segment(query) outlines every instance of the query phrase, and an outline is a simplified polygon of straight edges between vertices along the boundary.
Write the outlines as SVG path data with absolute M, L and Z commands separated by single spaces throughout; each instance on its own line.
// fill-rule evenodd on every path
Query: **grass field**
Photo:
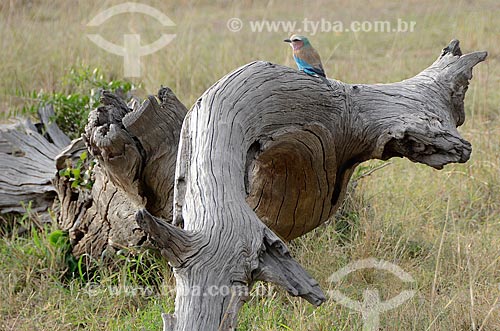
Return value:
M 320 52 L 328 76 L 346 82 L 369 83 L 398 81 L 412 76 L 431 64 L 451 39 L 460 39 L 463 52 L 488 50 L 488 61 L 477 66 L 465 100 L 466 122 L 460 129 L 463 137 L 472 143 L 473 153 L 469 162 L 461 165 L 450 165 L 439 171 L 401 159 L 361 180 L 341 222 L 322 227 L 291 243 L 292 254 L 320 283 L 325 291 L 340 290 L 354 299 L 361 300 L 365 288 L 378 288 L 384 301 L 411 287 L 416 294 L 403 304 L 381 315 L 380 330 L 500 330 L 500 54 L 500 3 L 496 0 L 468 1 L 366 1 L 228 1 L 140 1 L 165 13 L 177 26 L 166 28 L 142 14 L 124 14 L 113 18 L 98 28 L 86 25 L 96 14 L 121 1 L 77 1 L 5 0 L 0 3 L 0 108 L 4 119 L 15 114 L 26 101 L 26 93 L 35 90 L 53 91 L 64 88 L 64 77 L 73 66 L 99 67 L 110 78 L 123 78 L 123 58 L 110 54 L 94 45 L 84 34 L 98 32 L 115 44 L 122 44 L 122 33 L 140 33 L 143 44 L 154 42 L 162 32 L 176 34 L 176 39 L 159 51 L 141 58 L 142 74 L 131 82 L 143 83 L 138 95 L 154 94 L 160 85 L 169 86 L 188 107 L 213 83 L 233 69 L 254 60 L 263 60 L 293 66 L 289 47 L 281 41 L 290 34 L 284 30 L 252 32 L 250 22 L 259 20 L 280 21 L 342 21 L 346 25 L 354 21 L 400 20 L 416 22 L 414 32 L 319 32 L 309 38 Z M 28 234 L 3 236 L 0 240 L 0 330 L 159 330 L 161 325 L 160 311 L 173 311 L 173 280 L 164 261 L 145 251 L 134 258 L 117 257 L 115 268 L 102 268 L 91 280 L 65 276 L 66 260 L 60 248 L 52 246 L 46 233 L 28 232 Z M 239 330 L 362 330 L 361 314 L 337 303 L 333 298 L 316 309 L 304 301 L 289 296 L 278 288 L 263 285 L 242 311 Z M 416 281 L 408 286 L 389 273 L 370 269 L 356 271 L 339 283 L 328 282 L 329 275 L 351 262 L 371 257 L 397 264 Z M 225 22 L 234 17 L 242 19 L 243 29 L 232 33 Z

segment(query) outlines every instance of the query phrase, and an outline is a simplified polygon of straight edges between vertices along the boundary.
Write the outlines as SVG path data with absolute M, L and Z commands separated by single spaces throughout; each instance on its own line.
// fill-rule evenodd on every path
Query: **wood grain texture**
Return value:
M 173 193 L 173 181 L 178 141 L 183 120 L 187 110 L 170 89 L 162 87 L 158 94 L 159 104 L 155 97 L 151 96 L 143 103 L 134 109 L 130 109 L 120 98 L 110 93 L 105 93 L 102 99 L 103 105 L 91 113 L 84 138 L 91 152 L 99 161 L 107 175 L 116 186 L 120 188 L 139 204 L 144 204 L 151 213 L 171 220 Z
M 78 257 L 84 255 L 99 260 L 104 260 L 113 255 L 119 250 L 146 245 L 146 235 L 134 221 L 134 215 L 139 206 L 130 201 L 129 196 L 124 192 L 116 187 L 104 173 L 98 164 L 93 171 L 93 179 L 94 183 L 91 189 L 80 188 L 72 188 L 71 183 L 67 178 L 56 175 L 54 182 L 60 203 L 60 210 L 58 218 L 59 227 L 64 231 L 68 231 L 72 245 L 72 254 Z M 56 157 L 58 169 L 64 168 L 67 160 L 73 160 L 74 165 L 82 152 L 88 151 L 82 139 L 76 139 Z
M 171 220 L 172 216 L 174 175 L 178 141 L 183 119 L 187 110 L 169 88 L 161 88 L 157 97 L 150 96 L 144 103 L 132 102 L 128 105 L 118 96 L 105 91 L 101 101 L 102 106 L 91 112 L 83 139 L 75 141 L 58 155 L 57 160 L 58 169 L 62 169 L 68 159 L 77 159 L 82 152 L 88 149 L 98 162 L 93 171 L 94 183 L 91 191 L 71 188 L 68 180 L 57 176 L 54 181 L 61 205 L 59 223 L 62 229 L 69 231 L 73 246 L 73 254 L 77 256 L 87 254 L 95 258 L 102 258 L 121 249 L 148 245 L 147 236 L 137 223 L 135 217 L 136 210 L 146 208 L 155 215 Z
M 477 52 L 461 56 L 457 41 L 453 41 L 443 52 L 434 64 L 413 78 L 395 84 L 356 85 L 333 81 L 326 85 L 322 80 L 285 67 L 266 62 L 253 62 L 230 73 L 205 92 L 185 117 L 180 139 L 174 190 L 174 223 L 182 225 L 188 239 L 177 233 L 176 240 L 157 240 L 157 244 L 171 256 L 177 281 L 176 313 L 163 328 L 177 331 L 200 330 L 235 330 L 237 311 L 246 300 L 248 291 L 256 280 L 273 282 L 282 286 L 292 295 L 300 296 L 318 306 L 325 298 L 316 281 L 291 257 L 285 244 L 271 229 L 284 239 L 292 239 L 316 227 L 327 220 L 341 204 L 351 174 L 359 163 L 372 158 L 387 159 L 398 155 L 439 169 L 451 162 L 466 162 L 472 146 L 458 134 L 456 127 L 463 123 L 463 98 L 473 66 L 485 59 L 486 52 Z M 149 225 L 142 227 L 155 238 L 159 238 L 162 227 Z M 232 289 L 224 293 L 210 294 L 203 291 L 214 287 Z M 168 224 L 151 217 L 145 218 L 143 210 L 140 216 L 152 223 Z M 190 253 L 179 259 L 179 245 Z M 172 224 L 169 234 L 178 232 Z M 202 288 L 202 294 L 192 292 Z
M 70 140 L 50 119 L 55 114 L 51 105 L 39 108 L 40 123 L 34 124 L 28 119 L 10 124 L 0 125 L 0 213 L 16 212 L 21 213 L 25 212 L 22 202 L 27 205 L 31 200 L 31 210 L 42 213 L 52 206 L 56 194 L 51 181 L 55 177 L 56 170 L 54 158 L 59 152 Z M 48 214 L 43 214 L 47 217 L 41 217 L 49 219 Z
M 175 315 L 163 315 L 164 330 L 181 331 L 204 330 L 235 330 L 237 323 L 237 315 L 254 283 L 259 280 L 277 283 L 292 295 L 301 297 L 318 306 L 326 299 L 318 284 L 291 256 L 283 240 L 290 240 L 310 231 L 329 219 L 341 204 L 350 178 L 356 166 L 364 160 L 403 157 L 440 169 L 448 163 L 468 161 L 472 147 L 456 130 L 465 120 L 463 101 L 474 66 L 486 58 L 486 51 L 462 55 L 458 41 L 452 41 L 431 66 L 412 78 L 393 84 L 346 84 L 338 81 L 315 78 L 293 69 L 266 62 L 253 62 L 232 72 L 208 89 L 188 112 L 169 89 L 162 87 L 157 98 L 151 97 L 143 104 L 128 105 L 112 94 L 106 93 L 101 107 L 92 112 L 83 140 L 74 141 L 61 152 L 65 140 L 53 126 L 46 131 L 55 137 L 47 140 L 28 122 L 23 130 L 4 130 L 0 138 L 1 167 L 8 170 L 0 183 L 0 205 L 8 205 L 8 187 L 39 198 L 46 188 L 53 194 L 54 187 L 46 180 L 87 147 L 99 163 L 94 169 L 94 185 L 90 191 L 74 191 L 64 178 L 55 177 L 54 184 L 61 202 L 60 225 L 70 232 L 76 256 L 86 253 L 98 258 L 112 249 L 145 244 L 149 236 L 174 268 L 177 285 Z

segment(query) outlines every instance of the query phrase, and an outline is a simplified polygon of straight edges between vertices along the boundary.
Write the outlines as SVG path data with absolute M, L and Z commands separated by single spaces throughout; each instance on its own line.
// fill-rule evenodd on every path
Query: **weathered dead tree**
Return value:
M 90 151 L 97 156 L 98 164 L 93 168 L 94 183 L 91 190 L 73 188 L 67 178 L 58 175 L 54 181 L 61 204 L 59 224 L 62 229 L 68 231 L 73 244 L 73 254 L 77 256 L 85 254 L 98 258 L 105 256 L 112 256 L 115 251 L 125 248 L 144 246 L 147 239 L 145 234 L 135 221 L 135 214 L 138 208 L 146 208 L 156 215 L 168 219 L 172 218 L 173 186 L 178 140 L 183 119 L 187 111 L 169 88 L 162 88 L 158 95 L 160 103 L 152 96 L 140 106 L 134 102 L 128 105 L 119 97 L 105 92 L 101 101 L 103 105 L 91 113 L 87 133 L 84 137 L 97 143 L 91 145 Z M 87 150 L 83 139 L 77 139 L 57 157 L 57 170 L 65 168 L 68 160 L 76 159 L 81 152 Z
M 25 213 L 22 203 L 30 204 L 32 212 L 37 212 L 44 221 L 51 221 L 47 209 L 54 204 L 54 199 L 58 196 L 59 204 L 55 206 L 59 214 L 58 221 L 60 228 L 69 232 L 75 257 L 86 254 L 98 259 L 124 248 L 144 246 L 147 238 L 134 219 L 138 208 L 145 207 L 155 215 L 168 219 L 172 219 L 173 186 L 178 140 L 183 119 L 187 110 L 167 87 L 159 90 L 158 99 L 151 97 L 140 106 L 134 101 L 128 105 L 118 96 L 104 92 L 103 106 L 93 113 L 89 126 L 99 127 L 100 132 L 93 132 L 97 136 L 105 134 L 109 142 L 108 146 L 105 139 L 101 141 L 105 157 L 93 170 L 93 185 L 91 190 L 73 186 L 69 178 L 59 175 L 60 170 L 75 167 L 81 154 L 88 150 L 82 138 L 71 141 L 53 122 L 54 111 L 51 105 L 39 109 L 40 123 L 33 124 L 29 119 L 0 126 L 0 169 L 2 173 L 0 180 L 0 213 Z M 123 158 L 137 161 L 135 168 L 121 169 L 121 165 L 127 165 Z M 140 132 L 140 138 L 135 137 L 135 132 Z M 154 126 L 157 131 L 148 129 Z
M 455 129 L 465 121 L 463 101 L 474 66 L 486 58 L 486 51 L 462 55 L 457 41 L 452 41 L 433 64 L 415 77 L 394 84 L 358 85 L 331 80 L 329 85 L 318 79 L 289 68 L 265 62 L 253 62 L 227 75 L 203 94 L 184 119 L 178 148 L 177 161 L 173 161 L 171 153 L 160 161 L 166 165 L 155 165 L 155 171 L 147 171 L 148 162 L 163 153 L 154 147 L 170 141 L 179 123 L 157 122 L 155 112 L 135 114 L 118 103 L 109 107 L 105 116 L 94 114 L 87 129 L 87 142 L 111 180 L 132 197 L 148 191 L 137 179 L 165 181 L 165 186 L 151 185 L 156 196 L 170 197 L 172 166 L 176 164 L 172 225 L 168 213 L 171 207 L 163 205 L 166 222 L 152 215 L 161 213 L 147 202 L 133 198 L 146 207 L 136 214 L 137 223 L 152 238 L 173 267 L 177 283 L 175 315 L 164 315 L 164 330 L 234 330 L 238 311 L 247 299 L 250 288 L 258 279 L 282 285 L 291 295 L 303 297 L 316 306 L 326 300 L 317 282 L 291 257 L 282 239 L 292 239 L 307 232 L 328 220 L 341 203 L 354 168 L 364 160 L 403 157 L 440 169 L 448 163 L 468 161 L 472 146 Z M 140 121 L 141 125 L 127 126 L 131 119 Z M 141 119 L 151 116 L 154 120 Z
M 107 249 L 143 245 L 150 236 L 173 267 L 177 282 L 176 313 L 164 316 L 164 330 L 234 330 L 238 312 L 244 303 L 253 284 L 259 280 L 280 284 L 292 295 L 302 297 L 317 306 L 326 299 L 317 283 L 290 255 L 283 241 L 295 238 L 315 228 L 330 218 L 342 202 L 348 182 L 355 167 L 364 160 L 403 157 L 440 169 L 448 163 L 468 161 L 471 145 L 455 129 L 465 120 L 463 101 L 474 66 L 486 58 L 486 51 L 462 55 L 457 41 L 452 41 L 433 64 L 415 77 L 393 84 L 357 85 L 331 80 L 330 84 L 292 69 L 266 62 L 253 62 L 229 74 L 204 93 L 188 113 L 186 109 L 169 89 L 161 89 L 157 99 L 150 97 L 143 105 L 127 105 L 113 94 L 105 94 L 102 106 L 92 113 L 83 140 L 75 140 L 61 152 L 68 141 L 45 124 L 45 137 L 29 123 L 23 131 L 3 130 L 0 140 L 0 169 L 7 169 L 0 183 L 0 206 L 4 211 L 14 207 L 15 200 L 36 200 L 35 206 L 51 203 L 55 189 L 61 202 L 59 224 L 72 236 L 75 255 L 88 254 L 100 257 Z M 48 179 L 85 149 L 89 149 L 98 162 L 94 169 L 94 184 L 91 190 L 75 190 L 66 179 L 56 176 L 53 187 Z
M 60 203 L 60 210 L 58 220 L 59 227 L 64 231 L 68 231 L 72 246 L 72 252 L 76 257 L 85 254 L 99 259 L 113 256 L 116 251 L 126 248 L 139 246 L 146 242 L 146 236 L 133 219 L 137 207 L 129 201 L 128 195 L 123 191 L 118 189 L 105 174 L 100 166 L 96 165 L 93 170 L 93 185 L 91 189 L 73 188 L 72 183 L 68 178 L 57 174 L 53 181 Z M 56 157 L 58 170 L 73 166 L 77 161 L 80 154 L 88 151 L 82 139 L 76 139 Z
M 51 181 L 55 177 L 56 169 L 54 159 L 61 149 L 70 143 L 70 139 L 50 120 L 54 113 L 51 105 L 39 108 L 40 123 L 34 124 L 28 119 L 23 122 L 17 122 L 0 126 L 0 186 L 0 213 L 16 212 L 21 213 L 25 211 L 21 203 L 27 204 L 31 202 L 32 211 L 46 211 L 54 202 L 55 192 Z

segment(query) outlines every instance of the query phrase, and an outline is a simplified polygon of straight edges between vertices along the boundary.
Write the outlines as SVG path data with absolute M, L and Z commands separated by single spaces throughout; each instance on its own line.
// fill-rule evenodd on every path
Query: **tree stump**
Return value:
M 86 141 L 110 179 L 133 197 L 157 196 L 170 197 L 173 184 L 173 203 L 172 220 L 169 216 L 171 205 L 151 204 L 149 199 L 133 199 L 145 207 L 136 214 L 136 222 L 154 241 L 173 267 L 177 283 L 175 315 L 164 315 L 164 330 L 186 331 L 199 330 L 234 330 L 239 309 L 244 303 L 253 284 L 260 279 L 283 286 L 292 295 L 302 297 L 317 306 L 326 299 L 317 283 L 290 255 L 284 242 L 306 233 L 329 219 L 341 203 L 349 180 L 356 166 L 365 160 L 403 157 L 440 169 L 450 162 L 467 162 L 472 147 L 455 129 L 465 121 L 463 101 L 474 66 L 486 58 L 486 51 L 462 55 L 457 41 L 452 41 L 433 64 L 415 77 L 393 84 L 347 84 L 331 79 L 328 85 L 322 80 L 283 66 L 261 61 L 251 63 L 230 73 L 206 91 L 187 114 L 181 126 L 176 163 L 173 159 L 175 144 L 168 156 L 154 147 L 175 140 L 170 133 L 179 132 L 180 114 L 176 123 L 141 120 L 142 125 L 126 126 L 131 118 L 137 118 L 121 105 L 111 105 L 107 116 L 93 115 L 87 130 Z M 157 160 L 158 153 L 165 156 L 160 162 L 168 162 L 168 166 L 156 165 L 155 171 L 147 171 L 149 159 Z M 167 185 L 145 185 L 149 181 L 165 181 Z M 141 116 L 157 118 L 155 112 Z M 171 177 L 174 162 L 176 166 L 175 177 Z
M 140 106 L 134 102 L 128 105 L 118 96 L 105 92 L 101 101 L 102 106 L 91 113 L 84 138 L 75 141 L 57 156 L 57 170 L 63 169 L 68 159 L 75 159 L 86 149 L 84 141 L 86 141 L 90 151 L 98 161 L 93 171 L 94 183 L 91 190 L 73 189 L 67 179 L 58 175 L 54 180 L 61 205 L 59 223 L 62 229 L 68 231 L 73 245 L 73 254 L 77 256 L 87 254 L 97 259 L 113 255 L 118 250 L 146 245 L 147 239 L 146 235 L 135 221 L 135 214 L 138 208 L 146 208 L 157 216 L 172 219 L 173 186 L 178 140 L 182 122 L 187 110 L 169 88 L 161 88 L 158 94 L 160 104 L 154 97 L 150 97 Z

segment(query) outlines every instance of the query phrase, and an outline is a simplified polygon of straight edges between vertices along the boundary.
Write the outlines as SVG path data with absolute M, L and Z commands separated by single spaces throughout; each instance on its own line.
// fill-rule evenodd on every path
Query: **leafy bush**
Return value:
M 91 161 L 88 157 L 88 154 L 85 150 L 80 156 L 76 164 L 76 165 L 71 164 L 71 160 L 67 159 L 68 164 L 66 168 L 60 170 L 58 174 L 62 177 L 66 177 L 71 183 L 71 188 L 75 189 L 80 188 L 87 189 L 91 189 L 93 184 L 92 173 L 93 168 L 96 162 L 93 158 Z
M 23 113 L 36 114 L 39 107 L 49 104 L 53 105 L 55 113 L 54 122 L 72 139 L 78 138 L 82 133 L 87 122 L 89 112 L 94 108 L 98 106 L 102 91 L 107 90 L 112 92 L 126 94 L 137 86 L 130 82 L 119 80 L 111 80 L 104 76 L 98 68 L 92 69 L 88 67 L 76 67 L 71 69 L 67 75 L 63 79 L 61 91 L 45 92 L 47 91 L 18 92 L 18 95 L 27 100 L 23 108 Z

